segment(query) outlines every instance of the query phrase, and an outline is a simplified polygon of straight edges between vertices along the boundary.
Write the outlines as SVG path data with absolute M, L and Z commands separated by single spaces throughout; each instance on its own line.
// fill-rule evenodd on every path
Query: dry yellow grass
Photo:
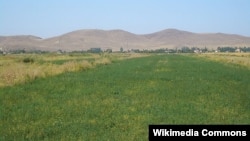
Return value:
M 80 62 L 74 61 L 65 62 L 64 64 L 59 66 L 58 69 L 58 70 L 62 72 L 59 73 L 66 72 L 71 72 L 76 71 L 85 70 L 92 67 L 91 63 L 87 62 L 89 61 L 84 60 Z
M 93 67 L 93 66 L 90 62 L 86 60 L 76 61 L 72 61 L 72 58 L 60 65 L 58 64 L 54 64 L 50 61 L 54 60 L 65 60 L 66 57 L 59 56 L 58 58 L 53 58 L 50 60 L 46 57 L 44 59 L 40 57 L 39 59 L 40 59 L 46 62 L 47 63 L 39 63 L 35 61 L 34 63 L 25 63 L 21 61 L 17 61 L 19 57 L 19 56 L 15 57 L 13 54 L 11 58 L 7 57 L 6 61 L 4 58 L 6 56 L 1 56 L 0 67 L 1 65 L 0 72 L 0 87 L 13 85 L 29 81 L 36 79 L 36 78 L 52 76 L 66 72 L 70 72 L 84 70 L 88 69 Z
M 234 64 L 246 67 L 246 68 L 250 69 L 250 53 L 207 53 L 203 54 L 198 54 L 197 56 L 209 59 L 210 60 L 221 62 L 229 64 Z
M 94 65 L 106 65 L 111 63 L 111 60 L 107 58 L 101 58 L 96 60 L 95 59 Z
M 65 72 L 69 72 L 80 71 L 88 69 L 93 68 L 98 65 L 106 65 L 110 64 L 114 60 L 131 59 L 129 58 L 142 57 L 146 55 L 134 54 L 101 54 L 73 55 L 60 55 L 54 54 L 50 55 L 44 54 L 46 55 L 37 55 L 23 54 L 21 55 L 12 55 L 0 56 L 0 87 L 10 86 L 22 83 L 33 80 L 37 78 L 46 77 L 60 74 Z M 23 59 L 28 57 L 34 58 L 34 63 L 23 63 Z M 60 64 L 52 63 L 56 61 L 62 61 L 65 63 Z M 89 61 L 92 59 L 93 61 Z

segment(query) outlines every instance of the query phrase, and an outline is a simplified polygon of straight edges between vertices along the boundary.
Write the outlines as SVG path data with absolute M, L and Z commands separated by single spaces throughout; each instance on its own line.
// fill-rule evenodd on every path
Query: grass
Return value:
M 27 82 L 43 77 L 47 77 L 56 75 L 61 74 L 65 72 L 71 72 L 80 71 L 88 69 L 93 68 L 99 65 L 106 65 L 118 60 L 141 57 L 146 55 L 138 54 L 98 54 L 91 54 L 87 53 L 83 54 L 78 53 L 72 54 L 64 54 L 60 55 L 51 53 L 52 54 L 45 54 L 41 55 L 35 54 L 25 54 L 0 56 L 0 87 L 11 86 Z
M 208 59 L 215 61 L 224 63 L 225 64 L 233 65 L 248 68 L 246 69 L 250 69 L 250 53 L 206 53 L 204 54 L 195 54 L 195 56 L 197 56 Z
M 197 57 L 182 55 L 173 55 L 157 55 L 131 59 L 116 61 L 108 65 L 99 65 L 92 69 L 82 71 L 62 73 L 58 75 L 45 78 L 39 78 L 26 83 L 10 87 L 5 87 L 0 89 L 0 114 L 0 140 L 111 140 L 147 140 L 148 133 L 147 129 L 149 124 L 250 124 L 250 98 L 249 94 L 250 90 L 250 73 L 248 69 L 228 65 Z

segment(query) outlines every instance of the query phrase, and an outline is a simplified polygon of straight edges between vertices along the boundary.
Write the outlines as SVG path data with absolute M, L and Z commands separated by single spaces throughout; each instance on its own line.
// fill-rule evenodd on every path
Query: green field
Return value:
M 204 58 L 190 55 L 163 54 L 165 55 L 153 55 L 145 57 L 122 60 L 116 60 L 109 64 L 99 65 L 93 68 L 85 70 L 80 70 L 76 72 L 66 72 L 53 76 L 37 78 L 22 84 L 0 88 L 0 140 L 63 140 L 67 141 L 72 140 L 124 140 L 128 141 L 133 140 L 140 140 L 145 141 L 148 137 L 148 124 L 250 124 L 250 73 L 249 69 L 243 66 L 218 62 Z

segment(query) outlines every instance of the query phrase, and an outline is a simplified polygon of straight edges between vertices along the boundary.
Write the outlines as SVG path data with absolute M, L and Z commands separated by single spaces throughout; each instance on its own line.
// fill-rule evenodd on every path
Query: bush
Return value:
M 23 60 L 24 63 L 33 63 L 34 61 L 34 59 L 29 57 L 25 58 Z

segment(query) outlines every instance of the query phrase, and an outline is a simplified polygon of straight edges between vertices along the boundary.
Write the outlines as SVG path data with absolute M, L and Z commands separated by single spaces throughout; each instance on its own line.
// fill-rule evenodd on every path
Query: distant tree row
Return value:
M 250 52 L 250 47 L 238 47 L 240 48 L 236 47 L 219 47 L 218 46 L 217 51 L 222 52 Z
M 24 49 L 19 49 L 15 50 L 10 50 L 6 51 L 0 50 L 0 54 L 5 54 L 9 53 L 13 54 L 17 54 L 32 53 L 40 54 L 44 53 L 48 53 L 49 51 L 35 50 L 31 50 L 27 51 Z
M 153 50 L 137 50 L 139 49 L 135 50 L 133 49 L 130 51 L 134 52 L 143 53 L 195 53 L 206 52 L 208 51 L 207 48 L 202 49 L 195 47 L 190 48 L 185 46 L 181 48 L 170 49 L 166 48 L 157 49 Z
M 214 52 L 250 52 L 250 47 L 232 47 L 228 46 L 222 47 L 217 47 L 217 49 L 215 50 L 208 50 L 205 46 L 205 48 L 192 47 L 182 46 L 184 47 L 172 49 L 164 48 L 152 50 L 143 49 L 143 50 L 136 49 L 124 50 L 121 46 L 120 51 L 116 51 L 116 52 L 120 52 L 127 53 L 125 52 L 143 53 L 195 53 Z M 13 54 L 32 53 L 40 54 L 45 53 L 49 53 L 49 51 L 33 50 L 18 49 L 16 50 L 8 50 L 7 52 L 0 49 L 0 54 L 4 54 L 9 53 Z M 103 50 L 100 48 L 90 48 L 89 50 L 83 51 L 85 50 L 79 51 L 73 51 L 70 53 L 101 53 L 103 52 L 110 53 L 114 52 L 110 49 Z M 61 54 L 63 53 L 67 53 L 66 51 L 58 50 L 57 53 Z

